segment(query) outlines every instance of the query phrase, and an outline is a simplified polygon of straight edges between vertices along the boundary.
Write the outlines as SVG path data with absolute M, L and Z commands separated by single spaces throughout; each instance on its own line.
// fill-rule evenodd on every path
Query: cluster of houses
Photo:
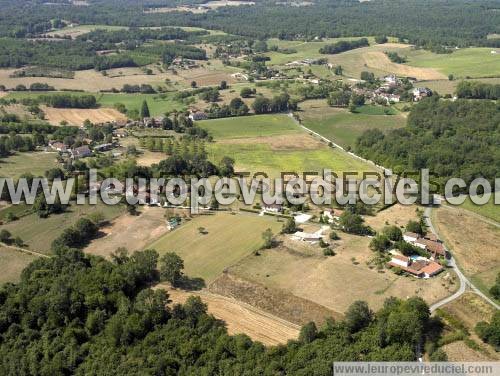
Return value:
M 382 77 L 380 86 L 375 89 L 361 88 L 354 88 L 353 90 L 355 93 L 364 95 L 366 98 L 378 103 L 382 102 L 388 104 L 400 102 L 402 99 L 400 93 L 402 91 L 397 89 L 400 89 L 404 83 L 402 79 L 393 74 Z M 415 101 L 419 101 L 424 98 L 432 95 L 432 91 L 430 89 L 423 87 L 418 87 L 413 89 L 412 94 L 412 99 Z M 406 80 L 412 83 L 416 83 L 416 78 L 412 77 L 405 77 Z
M 169 67 L 167 68 L 172 70 L 175 69 L 189 69 L 198 68 L 199 66 L 198 62 L 194 60 L 180 57 L 176 57 L 171 63 Z
M 97 144 L 92 147 L 92 149 L 88 146 L 93 142 L 90 140 L 85 140 L 86 144 L 76 147 L 71 147 L 64 143 L 59 141 L 49 141 L 48 146 L 51 149 L 58 152 L 62 155 L 65 155 L 74 160 L 88 157 L 92 156 L 94 152 L 102 152 L 109 151 L 118 146 L 119 146 L 117 142 Z
M 301 67 L 313 65 L 313 64 L 317 64 L 319 60 L 317 59 L 308 58 L 306 59 L 293 61 L 286 64 L 285 65 L 285 66 L 290 67 Z
M 393 254 L 391 260 L 388 264 L 389 266 L 398 268 L 418 278 L 429 278 L 438 274 L 444 269 L 442 265 L 434 261 L 428 260 L 422 257 L 410 257 L 398 254 Z
M 436 261 L 441 258 L 446 258 L 447 255 L 444 246 L 434 234 L 430 234 L 423 236 L 410 232 L 403 233 L 403 240 L 426 251 L 431 255 L 429 259 L 421 256 L 405 256 L 392 251 L 391 260 L 388 264 L 389 266 L 398 268 L 418 278 L 429 278 L 443 271 L 443 266 Z

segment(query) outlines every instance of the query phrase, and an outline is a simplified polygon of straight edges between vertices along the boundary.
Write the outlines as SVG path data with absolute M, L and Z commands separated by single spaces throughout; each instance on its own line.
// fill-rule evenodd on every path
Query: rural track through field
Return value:
M 30 250 L 19 247 L 6 244 L 7 243 L 0 242 L 0 246 L 22 252 L 28 254 L 32 255 L 46 258 L 50 258 L 51 256 L 35 251 Z
M 456 299 L 462 295 L 468 288 L 473 292 L 481 297 L 490 304 L 498 310 L 500 310 L 500 306 L 495 302 L 479 290 L 461 271 L 458 266 L 449 249 L 443 244 L 444 248 L 451 256 L 449 261 L 449 265 L 453 268 L 458 277 L 460 282 L 460 286 L 457 292 L 450 296 L 435 303 L 430 306 L 430 311 L 432 312 L 444 305 Z M 425 221 L 432 233 L 439 237 L 439 235 L 436 230 L 432 223 L 431 217 L 432 209 L 431 207 L 426 207 L 424 213 Z
M 385 166 L 378 165 L 374 162 L 370 160 L 364 158 L 350 151 L 348 151 L 340 145 L 316 132 L 305 126 L 298 120 L 293 116 L 293 113 L 289 112 L 288 115 L 298 126 L 310 134 L 329 144 L 330 144 L 334 147 L 339 149 L 345 152 L 354 158 L 358 159 L 366 163 L 373 165 L 378 168 L 384 171 L 390 172 L 391 170 L 384 167 Z

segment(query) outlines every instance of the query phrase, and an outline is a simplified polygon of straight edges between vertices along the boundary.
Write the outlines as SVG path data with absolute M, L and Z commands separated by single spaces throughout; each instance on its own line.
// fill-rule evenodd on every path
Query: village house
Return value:
M 417 241 L 420 237 L 420 235 L 412 232 L 405 232 L 403 235 L 403 240 L 409 243 L 412 243 Z
M 323 238 L 323 236 L 317 233 L 310 233 L 299 231 L 296 232 L 290 237 L 294 240 L 300 241 L 309 242 L 313 243 L 318 242 Z
M 57 142 L 49 142 L 49 145 L 51 148 L 52 149 L 62 153 L 66 153 L 68 150 L 68 146 L 65 144 L 61 142 L 55 141 Z
M 377 96 L 377 97 L 383 99 L 387 102 L 387 104 L 400 102 L 400 95 L 394 94 L 382 93 Z
M 116 129 L 118 130 L 114 130 L 113 133 L 116 137 L 120 138 L 124 138 L 128 136 L 128 132 L 124 129 Z
M 92 152 L 87 145 L 85 145 L 70 150 L 70 154 L 72 159 L 75 159 L 84 158 L 92 155 Z
M 249 78 L 248 75 L 240 72 L 236 72 L 236 73 L 231 74 L 231 77 L 237 80 L 243 80 L 248 81 Z
M 414 88 L 413 93 L 413 95 L 414 101 L 418 101 L 426 97 L 428 97 L 432 95 L 432 91 L 430 89 L 426 88 Z
M 399 81 L 397 77 L 393 74 L 386 76 L 383 79 L 384 81 L 388 86 L 393 87 L 397 86 L 399 83 Z
M 205 120 L 208 119 L 208 115 L 205 112 L 201 111 L 197 111 L 195 112 L 191 112 L 189 116 L 188 117 L 193 121 Z
M 390 262 L 388 262 L 388 266 L 398 268 L 418 278 L 429 278 L 441 272 L 444 268 L 439 263 L 421 258 L 415 260 L 407 256 L 402 255 L 398 254 L 393 254 Z
M 103 144 L 102 144 L 94 146 L 94 151 L 102 152 L 104 151 L 108 151 L 112 149 L 113 148 L 113 144 L 111 143 L 105 143 Z
M 432 234 L 426 235 L 424 237 L 415 233 L 407 232 L 403 234 L 403 240 L 421 249 L 428 251 L 431 255 L 431 259 L 446 258 L 447 254 L 445 249 L 443 245 L 439 240 L 436 235 Z
M 328 222 L 329 223 L 333 223 L 335 219 L 336 221 L 340 220 L 340 216 L 342 215 L 343 211 L 339 209 L 329 209 L 331 210 L 326 210 L 323 212 L 323 216 L 327 218 Z
M 265 211 L 271 213 L 279 213 L 283 212 L 283 206 L 280 204 L 272 203 L 274 204 L 264 204 L 263 209 Z

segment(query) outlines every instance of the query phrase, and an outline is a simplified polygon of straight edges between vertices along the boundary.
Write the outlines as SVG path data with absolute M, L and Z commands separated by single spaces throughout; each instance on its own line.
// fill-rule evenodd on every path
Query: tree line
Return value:
M 369 42 L 365 37 L 360 39 L 351 41 L 340 41 L 332 44 L 328 44 L 320 48 L 319 51 L 322 54 L 338 54 L 350 50 L 363 47 L 369 46 Z

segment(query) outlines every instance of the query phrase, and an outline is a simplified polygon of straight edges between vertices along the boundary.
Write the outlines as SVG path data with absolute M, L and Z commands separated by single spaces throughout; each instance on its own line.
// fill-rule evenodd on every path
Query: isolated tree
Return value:
M 382 231 L 382 233 L 388 237 L 391 241 L 399 241 L 403 238 L 401 229 L 397 226 L 394 225 L 390 226 L 385 226 Z
M 4 242 L 5 243 L 9 242 L 11 238 L 11 234 L 8 230 L 4 229 L 0 230 L 0 242 Z
M 196 81 L 192 81 L 190 85 L 192 88 L 196 88 L 197 86 L 197 85 Z
M 284 224 L 282 229 L 282 233 L 285 234 L 291 234 L 296 232 L 297 230 L 296 223 L 294 219 L 295 218 L 289 218 Z
M 406 227 L 406 231 L 415 233 L 419 234 L 423 234 L 424 232 L 421 223 L 416 221 L 411 220 L 407 223 Z
M 383 234 L 380 234 L 371 239 L 369 247 L 374 251 L 382 252 L 386 250 L 391 246 L 391 242 L 387 236 Z
M 373 318 L 373 312 L 369 309 L 368 304 L 364 301 L 355 301 L 348 309 L 345 315 L 345 322 L 347 327 L 352 334 L 368 326 L 371 322 Z
M 219 88 L 220 90 L 224 90 L 228 88 L 227 82 L 224 80 L 220 82 Z
M 150 117 L 150 113 L 148 105 L 146 100 L 144 100 L 141 107 L 140 116 L 142 119 Z
M 269 228 L 262 233 L 262 238 L 264 241 L 264 243 L 262 247 L 266 249 L 272 248 L 273 244 L 273 234 L 271 229 Z
M 255 92 L 255 91 L 248 87 L 243 87 L 240 92 L 240 96 L 243 98 L 248 98 L 252 96 Z
M 305 344 L 313 342 L 317 337 L 318 333 L 317 327 L 316 327 L 315 323 L 311 321 L 303 326 L 302 327 L 299 334 L 299 340 L 300 342 Z
M 161 279 L 170 282 L 174 287 L 178 285 L 182 278 L 183 274 L 184 264 L 182 258 L 173 252 L 167 252 L 164 256 L 160 258 L 160 275 Z

